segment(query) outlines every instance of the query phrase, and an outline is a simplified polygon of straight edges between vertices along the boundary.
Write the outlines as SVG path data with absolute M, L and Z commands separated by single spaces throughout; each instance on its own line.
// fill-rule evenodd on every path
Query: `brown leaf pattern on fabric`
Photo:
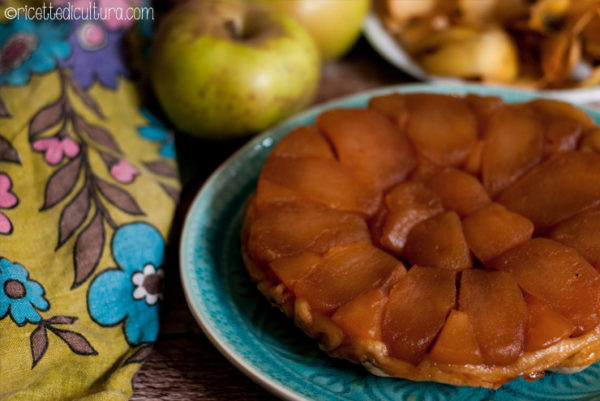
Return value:
M 72 288 L 75 288 L 82 284 L 93 272 L 98 264 L 103 252 L 105 235 L 103 223 L 103 218 L 101 214 L 96 212 L 95 216 L 87 226 L 80 233 L 75 243 L 74 258 L 74 262 L 75 276 Z
M 44 205 L 42 206 L 41 210 L 45 210 L 51 208 L 65 198 L 73 189 L 79 176 L 82 162 L 81 156 L 78 156 L 54 172 L 48 180 L 46 184 Z
M 0 96 L 0 118 L 3 117 L 11 117 L 10 111 L 7 108 L 3 99 Z
M 135 200 L 128 192 L 120 188 L 101 179 L 96 178 L 96 184 L 101 194 L 113 205 L 125 212 L 134 215 L 145 215 Z
M 59 239 L 57 249 L 67 241 L 78 227 L 82 224 L 86 217 L 90 206 L 90 200 L 88 187 L 84 186 L 80 191 L 63 210 L 59 222 Z
M 47 323 L 52 324 L 73 324 L 77 319 L 77 317 L 71 316 L 55 316 L 48 320 L 47 319 Z
M 118 162 L 119 158 L 115 157 L 108 153 L 104 152 L 99 152 L 100 157 L 101 157 L 108 169 L 114 164 Z
M 168 196 L 175 202 L 178 202 L 180 197 L 180 191 L 177 189 L 169 185 L 162 183 L 160 185 Z
M 31 334 L 30 339 L 30 343 L 32 355 L 32 368 L 34 368 L 44 355 L 48 347 L 48 339 L 46 327 L 44 323 L 41 323 Z
M 100 108 L 98 103 L 74 80 L 71 74 L 65 73 L 70 87 L 80 100 L 97 115 L 102 118 L 105 118 Z
M 144 163 L 145 167 L 155 174 L 167 177 L 174 178 L 178 178 L 178 173 L 176 169 L 170 164 L 166 162 L 161 160 L 156 160 L 158 161 L 153 161 Z
M 135 363 L 143 363 L 148 357 L 151 354 L 153 347 L 152 345 L 143 345 L 130 357 L 124 362 L 124 365 Z
M 73 331 L 67 330 L 59 329 L 49 326 L 48 329 L 64 341 L 74 353 L 81 355 L 97 355 L 97 352 L 83 335 L 80 334 Z
M 54 334 L 67 344 L 71 351 L 79 355 L 89 355 L 87 356 L 97 355 L 97 352 L 87 339 L 81 334 L 71 330 L 61 329 L 54 327 L 54 325 L 71 325 L 77 321 L 77 317 L 73 316 L 54 316 L 47 320 L 41 320 L 38 325 L 33 331 L 30 336 L 30 346 L 32 357 L 32 370 L 36 366 L 45 355 L 49 345 L 48 331 Z
M 92 125 L 86 122 L 81 116 L 74 115 L 75 123 L 78 127 L 81 130 L 93 141 L 98 144 L 119 154 L 122 153 L 119 147 L 110 133 L 106 130 L 98 126 Z
M 20 159 L 19 155 L 17 151 L 8 140 L 0 136 L 0 161 L 9 162 L 20 164 Z
M 57 101 L 39 110 L 30 121 L 29 130 L 29 136 L 30 140 L 34 139 L 38 135 L 47 129 L 59 122 L 63 116 L 64 112 L 64 98 L 61 96 Z

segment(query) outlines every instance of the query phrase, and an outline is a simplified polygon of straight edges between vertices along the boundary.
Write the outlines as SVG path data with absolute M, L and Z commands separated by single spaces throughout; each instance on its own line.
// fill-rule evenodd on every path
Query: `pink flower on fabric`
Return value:
M 60 139 L 57 137 L 53 137 L 49 138 L 44 138 L 36 140 L 33 144 L 33 149 L 37 151 L 45 153 L 44 158 L 48 164 L 53 165 L 60 163 L 65 155 L 70 158 L 73 158 L 79 154 L 80 148 L 78 143 L 69 138 Z
M 4 209 L 8 209 L 12 208 L 18 204 L 18 200 L 14 193 L 11 192 L 12 182 L 9 176 L 4 173 L 0 173 L 0 208 Z M 0 234 L 6 235 L 12 233 L 12 223 L 4 213 L 0 212 Z
M 106 45 L 107 41 L 107 35 L 105 31 L 99 23 L 95 22 L 84 22 L 79 28 L 77 32 L 77 39 L 82 48 L 89 51 L 92 51 L 100 49 Z
M 118 181 L 122 183 L 127 184 L 133 182 L 136 176 L 139 175 L 139 171 L 133 166 L 129 163 L 123 160 L 120 160 L 111 166 L 110 171 L 111 175 Z

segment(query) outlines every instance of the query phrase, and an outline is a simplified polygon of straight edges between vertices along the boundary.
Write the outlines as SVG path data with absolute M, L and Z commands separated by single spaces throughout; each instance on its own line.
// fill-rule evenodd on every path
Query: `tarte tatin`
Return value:
M 564 102 L 543 99 L 517 104 L 506 104 L 498 97 L 396 94 L 372 98 L 367 108 L 333 109 L 320 113 L 315 124 L 294 129 L 275 146 L 260 174 L 256 190 L 247 202 L 242 235 L 242 249 L 246 268 L 262 293 L 331 355 L 363 364 L 372 373 L 416 380 L 496 388 L 518 377 L 537 379 L 550 369 L 566 373 L 578 372 L 600 358 L 600 135 L 600 129 L 585 112 Z

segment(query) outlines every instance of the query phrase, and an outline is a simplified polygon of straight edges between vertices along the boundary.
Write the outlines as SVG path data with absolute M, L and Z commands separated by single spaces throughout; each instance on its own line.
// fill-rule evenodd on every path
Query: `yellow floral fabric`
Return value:
M 164 247 L 179 193 L 172 134 L 142 107 L 138 89 L 122 62 L 108 59 L 122 53 L 107 48 L 124 38 L 125 28 L 110 29 L 96 21 L 89 39 L 92 43 L 104 34 L 104 48 L 87 48 L 80 42 L 83 23 L 30 22 L 16 20 L 0 25 L 0 400 L 127 400 L 132 394 L 132 377 L 149 352 L 158 332 L 158 312 L 161 296 L 160 280 L 164 275 Z M 100 50 L 107 61 L 102 68 L 74 58 L 97 57 Z

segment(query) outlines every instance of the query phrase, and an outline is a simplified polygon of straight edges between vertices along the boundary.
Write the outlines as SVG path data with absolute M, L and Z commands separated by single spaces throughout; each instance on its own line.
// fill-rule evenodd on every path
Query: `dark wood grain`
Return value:
M 133 380 L 134 393 L 131 399 L 136 401 L 147 400 L 263 400 L 268 401 L 277 399 L 241 373 L 219 353 L 201 331 L 186 304 L 180 281 L 177 253 L 180 229 L 191 201 L 207 176 L 230 155 L 245 143 L 247 139 L 222 142 L 207 142 L 180 135 L 177 140 L 181 174 L 184 185 L 181 201 L 176 216 L 168 252 L 165 298 L 162 309 L 161 330 L 153 351 Z M 352 51 L 342 60 L 323 66 L 322 81 L 314 103 L 319 103 L 332 99 L 373 88 L 408 82 L 410 78 L 389 65 L 372 50 L 365 40 L 361 39 Z

